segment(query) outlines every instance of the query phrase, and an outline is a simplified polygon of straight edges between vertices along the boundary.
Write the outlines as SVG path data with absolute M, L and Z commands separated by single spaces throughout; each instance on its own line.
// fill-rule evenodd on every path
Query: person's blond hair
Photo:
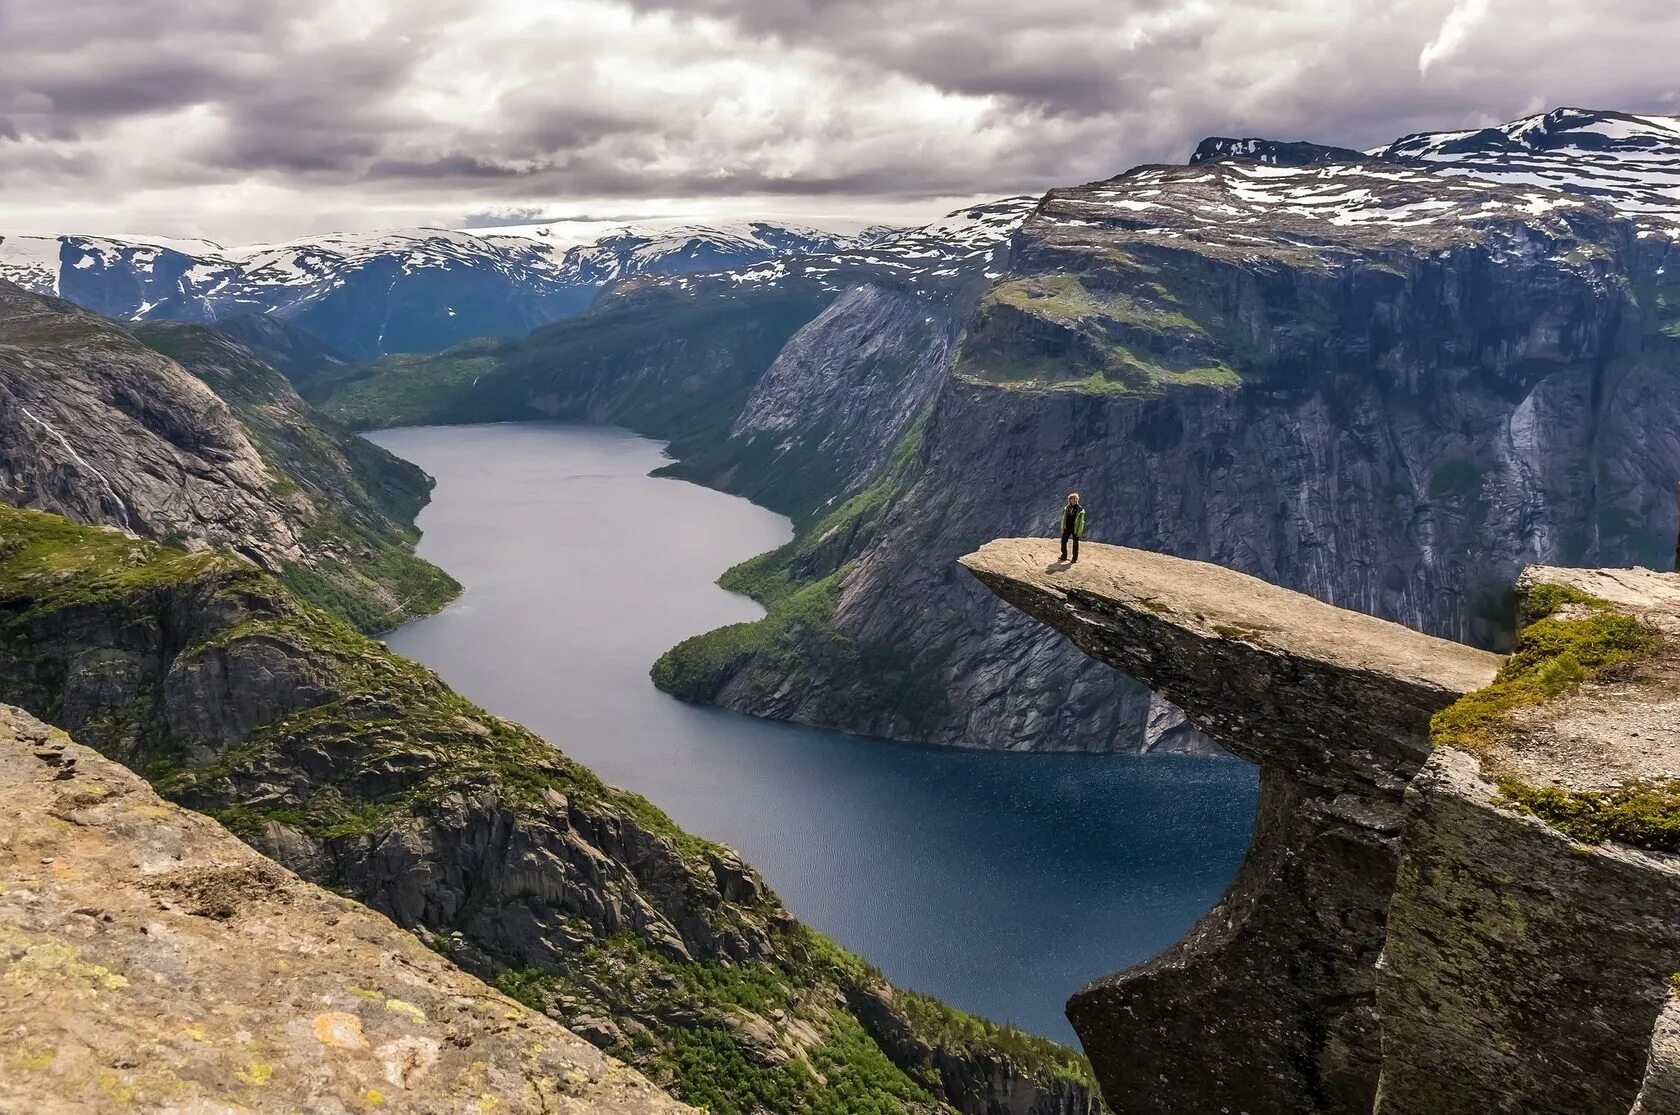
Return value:
M 1077 500 L 1080 498 L 1078 491 L 1073 491 L 1068 493 L 1067 499 Z

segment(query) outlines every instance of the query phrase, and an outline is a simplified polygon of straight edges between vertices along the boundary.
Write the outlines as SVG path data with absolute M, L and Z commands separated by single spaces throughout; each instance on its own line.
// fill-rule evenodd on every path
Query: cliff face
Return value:
M 1621 1113 L 1675 1110 L 1671 979 L 1680 961 L 1680 741 L 1675 636 L 1680 633 L 1680 574 L 1529 568 L 1519 584 L 1522 624 L 1510 659 L 1426 636 L 1210 565 L 1098 544 L 1074 567 L 1057 561 L 1053 543 L 1021 540 L 989 543 L 962 563 L 1002 599 L 1066 635 L 1081 652 L 1153 685 L 1215 741 L 1263 766 L 1255 844 L 1225 898 L 1176 946 L 1145 964 L 1082 989 L 1068 1008 L 1114 1107 L 1139 1112 Z
M 921 417 L 938 390 L 961 327 L 961 315 L 945 304 L 930 304 L 896 284 L 864 284 L 845 291 L 791 337 L 754 384 L 717 455 L 685 461 L 673 472 L 700 478 L 763 503 L 801 513 L 858 488 L 879 473 L 904 435 Z
M 214 822 L 161 800 L 139 777 L 18 710 L 0 705 L 0 787 L 8 806 L 0 831 L 0 1108 L 46 1115 L 123 1110 L 351 1111 L 387 1105 L 421 1114 L 481 1110 L 616 1115 L 670 1115 L 689 1110 L 561 1026 L 472 978 L 382 916 L 307 883 L 254 852 Z
M 417 537 L 411 522 L 430 491 L 430 477 L 312 412 L 283 377 L 248 350 L 202 326 L 147 325 L 139 337 L 85 310 L 0 282 L 0 495 L 13 504 L 36 507 L 200 550 L 234 550 L 368 629 L 384 628 L 438 607 L 459 589 L 451 578 L 411 553 Z
M 798 924 L 737 855 L 684 834 L 645 800 L 607 786 L 529 732 L 470 705 L 430 673 L 291 596 L 282 585 L 237 557 L 174 550 L 34 512 L 0 509 L 0 693 L 145 775 L 169 797 L 216 817 L 254 846 L 311 880 L 357 897 L 522 1001 L 540 1007 L 691 1101 L 717 1112 L 898 1110 L 1083 1115 L 1096 1107 L 1077 1055 L 888 988 L 860 962 Z M 950 1085 L 936 1068 L 946 1062 L 966 1067 Z
M 1130 749 L 1151 738 L 1152 703 L 1136 687 L 1070 652 L 951 573 L 953 559 L 992 536 L 1049 534 L 1066 491 L 1084 494 L 1091 538 L 1218 562 L 1345 606 L 1488 647 L 1509 640 L 1509 583 L 1525 562 L 1670 565 L 1680 451 L 1676 257 L 1672 236 L 1612 190 L 1598 198 L 1377 161 L 1350 161 L 1331 150 L 1280 153 L 1215 146 L 1195 166 L 1139 168 L 1108 182 L 1052 191 L 1016 237 L 1009 273 L 983 297 L 922 433 L 912 473 L 829 590 L 825 618 L 766 654 L 741 654 L 690 696 L 745 711 L 901 738 L 992 747 Z M 839 643 L 885 658 L 928 695 L 912 717 L 887 708 L 831 648 Z

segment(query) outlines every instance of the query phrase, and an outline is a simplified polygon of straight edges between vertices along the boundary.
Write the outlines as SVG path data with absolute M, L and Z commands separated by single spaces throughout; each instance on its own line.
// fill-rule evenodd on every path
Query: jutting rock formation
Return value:
M 1064 634 L 1085 653 L 1144 682 L 1183 709 L 1192 724 L 1263 770 L 1254 846 L 1227 895 L 1178 945 L 1151 961 L 1086 987 L 1068 1005 L 1111 1106 L 1126 1112 L 1614 1113 L 1676 1111 L 1677 1052 L 1670 980 L 1680 964 L 1680 726 L 1680 576 L 1639 571 L 1526 570 L 1519 584 L 1523 621 L 1510 659 L 1435 638 L 1210 565 L 1117 547 L 1089 545 L 1077 566 L 1059 564 L 1053 541 L 991 542 L 961 562 L 1004 600 Z

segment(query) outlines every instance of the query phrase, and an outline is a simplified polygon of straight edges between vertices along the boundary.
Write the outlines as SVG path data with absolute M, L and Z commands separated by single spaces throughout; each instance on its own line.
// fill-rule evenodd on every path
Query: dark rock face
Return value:
M 854 490 L 880 471 L 900 440 L 925 411 L 937 392 L 961 328 L 961 317 L 942 305 L 930 305 L 907 289 L 866 283 L 847 290 L 790 338 L 757 382 L 730 430 L 743 455 L 759 444 L 769 447 L 778 476 L 824 474 L 833 478 L 812 486 L 812 497 Z
M 1200 142 L 1188 161 L 1191 165 L 1215 160 L 1232 159 L 1286 167 L 1301 167 L 1330 162 L 1358 162 L 1368 157 L 1357 150 L 1302 141 L 1278 141 L 1260 138 L 1207 137 Z
M 1467 755 L 1446 748 L 1436 753 L 1408 795 L 1403 847 L 1378 1002 L 1384 1023 L 1381 1115 L 1466 1115 L 1494 1110 L 1551 1115 L 1625 1115 L 1645 1076 L 1652 1035 L 1680 949 L 1680 866 L 1612 845 L 1587 849 L 1536 821 L 1514 817 L 1496 805 L 1497 792 Z M 1659 1073 L 1648 1108 L 1663 1088 Z
M 1398 851 L 1401 795 L 1426 756 L 1430 715 L 1493 677 L 1498 658 L 1312 600 L 1219 567 L 1094 544 L 1073 567 L 1058 562 L 1055 542 L 991 542 L 962 563 L 1003 600 L 1068 637 L 1078 650 L 1157 689 L 1214 741 L 1263 767 L 1254 845 L 1226 896 L 1173 949 L 1136 968 L 1086 987 L 1069 1002 L 1069 1014 L 1099 1072 L 1106 1100 L 1119 1111 L 1370 1112 L 1381 1056 L 1374 986 Z

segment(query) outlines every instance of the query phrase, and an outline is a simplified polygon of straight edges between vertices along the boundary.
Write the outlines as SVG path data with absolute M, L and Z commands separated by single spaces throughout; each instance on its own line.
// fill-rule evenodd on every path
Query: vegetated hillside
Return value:
M 167 797 L 209 814 L 302 876 L 368 903 L 468 968 L 714 1113 L 1023 1112 L 1029 1115 L 1076 1115 L 1098 1109 L 1082 1058 L 1052 1043 L 970 1018 L 932 1000 L 890 988 L 862 962 L 799 924 L 734 852 L 687 835 L 644 799 L 606 785 L 536 736 L 465 701 L 433 674 L 296 598 L 279 582 L 232 555 L 184 552 L 34 511 L 0 508 L 0 694 L 148 777 Z
M 552 236 L 557 226 L 471 232 L 432 228 L 317 236 L 284 243 L 228 248 L 205 240 L 131 239 L 69 235 L 54 237 L 0 236 L 0 277 L 40 293 L 56 294 L 115 319 L 207 322 L 256 315 L 285 320 L 336 352 L 361 361 L 396 352 L 432 352 L 478 336 L 522 337 L 536 327 L 584 310 L 604 283 L 638 274 L 674 274 L 744 266 L 788 254 L 826 251 L 874 239 L 878 229 L 856 237 L 769 221 L 712 226 L 675 224 L 619 227 L 588 243 L 572 244 Z
M 1049 534 L 1066 491 L 1083 492 L 1093 537 L 1217 562 L 1434 633 L 1494 646 L 1510 636 L 1508 584 L 1523 562 L 1668 565 L 1673 555 L 1675 485 L 1680 466 L 1680 291 L 1670 213 L 1651 207 L 1673 192 L 1644 156 L 1668 149 L 1674 121 L 1564 110 L 1506 130 L 1551 137 L 1524 176 L 1482 175 L 1483 144 L 1433 144 L 1434 157 L 1355 157 L 1335 149 L 1247 140 L 1209 141 L 1195 165 L 1141 167 L 1109 181 L 1052 192 L 1017 236 L 1009 271 L 982 299 L 926 422 L 854 513 L 821 520 L 782 552 L 732 571 L 727 582 L 758 591 L 773 605 L 769 619 L 685 642 L 656 667 L 656 680 L 679 695 L 749 712 L 898 738 L 980 746 L 1103 750 L 1146 745 L 1179 720 L 1119 675 L 1091 664 L 989 599 L 954 571 L 954 558 L 995 535 Z M 1442 165 L 1460 145 L 1471 154 L 1454 170 Z M 1595 172 L 1615 150 L 1620 177 Z
M 281 375 L 238 345 L 200 326 L 148 326 L 145 339 L 63 301 L 0 283 L 0 501 L 57 511 L 81 522 L 110 524 L 144 537 L 205 549 L 232 549 L 368 630 L 386 627 L 439 607 L 459 589 L 448 575 L 414 556 L 413 518 L 428 496 L 432 481 L 422 472 L 311 411 Z

